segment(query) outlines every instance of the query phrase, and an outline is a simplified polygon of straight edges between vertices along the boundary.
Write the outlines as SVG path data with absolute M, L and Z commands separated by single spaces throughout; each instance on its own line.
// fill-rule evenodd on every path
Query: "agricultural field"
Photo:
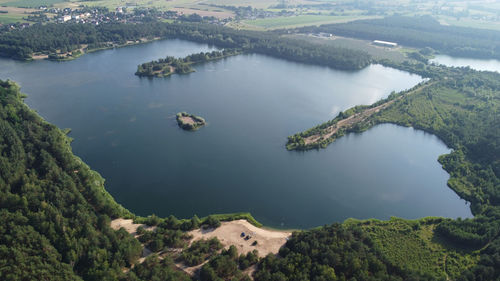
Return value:
M 0 13 L 0 23 L 2 24 L 6 24 L 20 22 L 24 22 L 23 17 L 23 15 L 15 14 L 8 14 Z
M 362 51 L 366 52 L 376 59 L 387 59 L 398 62 L 401 62 L 408 58 L 404 54 L 408 51 L 416 51 L 413 49 L 407 50 L 399 47 L 397 48 L 390 48 L 375 46 L 370 41 L 366 40 L 362 40 L 335 36 L 328 38 L 322 38 L 314 36 L 301 34 L 294 35 L 287 35 L 290 37 L 295 39 L 304 40 L 313 43 L 330 46 L 339 47 Z
M 265 29 L 275 29 L 290 28 L 301 27 L 305 26 L 327 24 L 348 22 L 354 20 L 375 18 L 377 17 L 350 16 L 342 16 L 320 15 L 299 15 L 297 16 L 279 17 L 260 19 L 243 21 L 243 25 L 244 24 L 250 27 L 253 27 Z
M 396 14 L 410 16 L 417 16 L 430 15 L 439 20 L 442 24 L 466 27 L 500 30 L 500 3 L 493 2 L 488 0 L 478 0 L 473 2 L 461 1 L 433 1 L 429 0 L 417 1 L 402 0 L 392 1 L 371 1 L 361 4 L 356 0 L 337 1 L 325 0 L 321 1 L 315 0 L 93 0 L 89 1 L 81 0 L 0 0 L 0 6 L 37 8 L 41 6 L 50 6 L 60 8 L 75 8 L 81 5 L 106 7 L 111 10 L 120 7 L 128 7 L 131 11 L 134 7 L 155 8 L 163 11 L 170 10 L 186 15 L 197 14 L 204 16 L 212 16 L 220 19 L 235 18 L 235 7 L 251 7 L 267 13 L 265 16 L 257 15 L 246 16 L 230 23 L 230 26 L 238 29 L 269 30 L 346 22 L 357 20 L 384 17 Z M 0 15 L 0 22 L 14 22 L 23 19 L 19 14 L 12 13 L 8 15 Z
M 0 23 L 4 24 L 20 22 L 25 22 L 24 18 L 28 16 L 28 14 L 36 10 L 32 9 L 28 9 L 12 7 L 0 7 Z
M 0 5 L 5 6 L 12 7 L 33 8 L 37 8 L 41 6 L 50 6 L 56 4 L 66 2 L 63 0 L 0 0 Z
M 198 1 L 210 5 L 221 5 L 228 6 L 245 7 L 250 6 L 254 8 L 261 9 L 267 9 L 271 7 L 279 4 L 281 2 L 278 0 L 207 0 L 203 1 Z

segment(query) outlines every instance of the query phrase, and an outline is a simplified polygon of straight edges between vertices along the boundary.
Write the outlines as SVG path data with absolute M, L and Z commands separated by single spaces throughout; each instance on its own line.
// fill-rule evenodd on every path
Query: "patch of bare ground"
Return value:
M 254 250 L 257 250 L 260 257 L 263 257 L 270 253 L 277 254 L 279 250 L 286 242 L 292 233 L 289 231 L 282 231 L 259 228 L 251 224 L 245 220 L 235 220 L 237 221 L 222 222 L 220 227 L 213 229 L 197 229 L 189 232 L 193 237 L 190 243 L 203 239 L 207 240 L 216 236 L 226 249 L 232 245 L 236 246 L 239 254 L 245 254 Z M 191 276 L 197 274 L 203 265 L 208 262 L 208 260 L 199 265 L 191 267 L 187 266 L 183 263 L 176 263 L 176 266 Z M 258 269 L 255 265 L 250 267 L 243 272 L 252 278 L 253 273 Z M 252 237 L 249 239 L 244 239 L 248 236 Z M 257 245 L 252 245 L 256 241 Z M 241 235 L 245 232 L 245 236 Z
M 256 227 L 245 220 L 237 220 L 228 222 L 222 222 L 220 227 L 213 229 L 198 229 L 188 232 L 192 237 L 190 244 L 198 240 L 217 237 L 224 247 L 228 249 L 230 245 L 236 246 L 239 254 L 245 254 L 254 250 L 257 250 L 260 257 L 264 257 L 268 254 L 277 254 L 279 250 L 286 242 L 292 233 L 289 231 L 284 231 L 274 230 Z M 122 228 L 135 237 L 138 237 L 137 231 L 138 227 L 142 226 L 149 231 L 153 231 L 157 228 L 142 224 L 135 224 L 132 219 L 127 219 L 119 218 L 111 221 L 111 228 L 115 230 Z M 190 267 L 181 262 L 175 263 L 177 268 L 192 276 L 194 276 L 208 260 L 199 265 Z M 160 259 L 167 255 L 174 257 L 178 256 L 182 251 L 181 249 L 172 249 L 158 253 Z M 138 263 L 142 263 L 150 255 L 154 253 L 143 245 L 143 251 Z M 252 266 L 243 272 L 251 277 L 256 270 L 256 266 Z M 245 239 L 248 235 L 252 238 Z M 126 267 L 123 271 L 130 270 Z M 242 238 L 242 233 L 246 234 Z M 252 244 L 257 241 L 256 245 Z
M 148 226 L 144 224 L 135 224 L 132 219 L 128 219 L 118 218 L 119 219 L 112 220 L 111 223 L 111 228 L 115 230 L 119 230 L 120 228 L 124 228 L 125 230 L 136 238 L 138 237 L 137 231 L 138 227 L 142 226 L 145 230 L 150 231 L 154 231 L 156 228 L 156 226 Z
M 186 124 L 195 125 L 196 123 L 196 122 L 192 117 L 188 116 L 181 116 L 183 117 L 179 117 L 179 118 L 182 122 Z
M 292 233 L 289 231 L 282 231 L 259 228 L 251 224 L 245 220 L 234 220 L 236 221 L 222 222 L 220 227 L 213 229 L 199 229 L 188 232 L 193 236 L 192 242 L 202 239 L 209 239 L 214 237 L 218 238 L 225 248 L 229 248 L 230 244 L 236 246 L 239 254 L 245 254 L 254 250 L 258 251 L 260 257 L 263 257 L 270 253 L 277 254 L 279 250 L 286 242 Z M 248 234 L 251 238 L 249 239 L 244 239 Z M 256 245 L 252 245 L 254 241 L 258 241 Z M 245 233 L 245 237 L 242 237 L 241 233 Z
M 47 59 L 48 57 L 48 55 L 46 54 L 34 54 L 33 56 L 32 54 L 32 59 L 37 60 Z

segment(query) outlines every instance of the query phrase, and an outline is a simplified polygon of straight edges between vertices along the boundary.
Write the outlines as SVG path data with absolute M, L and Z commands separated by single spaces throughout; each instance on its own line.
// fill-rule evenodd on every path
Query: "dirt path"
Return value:
M 332 125 L 324 129 L 323 129 L 321 133 L 312 135 L 303 139 L 306 145 L 317 143 L 330 138 L 341 129 L 349 128 L 356 124 L 365 120 L 372 115 L 388 107 L 396 101 L 397 101 L 408 95 L 418 92 L 431 85 L 436 82 L 432 82 L 424 85 L 423 86 L 397 98 L 386 102 L 378 106 L 371 108 L 366 109 L 363 111 L 355 114 L 345 119 L 343 119 Z
M 265 257 L 268 253 L 277 254 L 280 248 L 284 245 L 292 233 L 289 231 L 282 231 L 259 228 L 251 224 L 245 220 L 235 220 L 237 221 L 222 222 L 220 227 L 213 229 L 197 229 L 189 232 L 189 234 L 193 236 L 191 243 L 195 241 L 217 237 L 224 247 L 228 249 L 230 245 L 236 246 L 239 254 L 245 254 L 254 250 L 257 250 L 260 257 Z M 197 266 L 190 267 L 181 262 L 174 264 L 179 268 L 191 276 L 194 276 L 199 270 L 208 260 Z M 251 278 L 257 267 L 253 266 L 244 271 L 244 274 L 247 274 Z M 248 235 L 252 236 L 249 240 L 244 238 Z M 251 245 L 256 241 L 257 241 L 257 245 Z M 244 237 L 242 237 L 242 233 L 246 233 Z

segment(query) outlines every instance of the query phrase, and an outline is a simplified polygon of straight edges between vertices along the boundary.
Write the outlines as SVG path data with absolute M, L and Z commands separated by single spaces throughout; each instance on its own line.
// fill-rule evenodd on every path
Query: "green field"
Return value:
M 18 14 L 14 14 L 6 13 L 8 14 L 0 13 L 0 23 L 5 24 L 20 22 L 24 22 L 23 18 L 25 15 Z
M 36 8 L 42 6 L 50 6 L 59 3 L 66 2 L 63 0 L 16 0 L 12 1 L 1 1 L 2 5 L 8 6 L 19 7 L 23 7 Z
M 467 19 L 462 19 L 458 20 L 454 18 L 446 17 L 440 17 L 439 19 L 441 23 L 446 25 L 446 24 L 455 26 L 470 27 L 474 28 L 487 29 L 496 30 L 500 31 L 500 21 L 486 21 Z
M 223 6 L 250 7 L 277 13 L 283 10 L 296 15 L 294 16 L 263 18 L 252 20 L 243 20 L 239 22 L 232 22 L 230 26 L 240 29 L 268 30 L 345 22 L 354 20 L 388 16 L 396 14 L 411 16 L 431 15 L 444 24 L 467 27 L 500 30 L 500 5 L 486 0 L 478 0 L 469 5 L 466 1 L 456 1 L 440 3 L 428 0 L 418 1 L 412 1 L 398 0 L 393 2 L 375 1 L 369 6 L 358 5 L 354 0 L 340 1 L 329 7 L 330 1 L 302 0 L 287 0 L 285 8 L 277 7 L 282 1 L 276 0 L 132 0 L 93 0 L 89 1 L 81 0 L 0 0 L 0 5 L 12 7 L 38 7 L 43 5 L 61 8 L 69 7 L 75 8 L 81 5 L 106 7 L 113 11 L 116 7 L 125 6 L 151 7 L 163 10 L 176 10 L 185 14 L 196 13 L 198 10 L 200 15 L 213 16 L 209 12 L 216 11 L 230 13 L 230 11 L 212 5 Z M 1 22 L 15 22 L 19 18 L 3 16 Z
M 326 24 L 347 22 L 355 20 L 364 19 L 374 18 L 376 17 L 353 16 L 341 16 L 319 15 L 298 15 L 300 16 L 281 17 L 269 18 L 243 21 L 243 23 L 249 26 L 253 26 L 262 28 L 267 29 L 272 29 L 289 28 L 300 27 L 310 25 L 317 25 Z

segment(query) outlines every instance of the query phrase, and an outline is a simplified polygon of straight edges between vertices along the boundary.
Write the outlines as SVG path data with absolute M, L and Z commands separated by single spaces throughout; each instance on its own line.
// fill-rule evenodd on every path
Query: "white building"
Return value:
M 375 45 L 386 47 L 390 47 L 393 48 L 398 46 L 398 44 L 393 42 L 384 41 L 378 40 L 374 40 L 373 43 Z

